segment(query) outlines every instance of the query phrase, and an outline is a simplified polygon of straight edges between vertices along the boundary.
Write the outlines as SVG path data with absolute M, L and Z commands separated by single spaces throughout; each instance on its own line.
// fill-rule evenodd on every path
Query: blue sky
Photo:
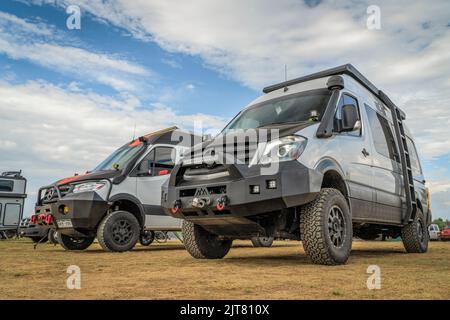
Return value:
M 138 134 L 176 124 L 189 129 L 200 119 L 207 131 L 213 132 L 221 127 L 245 105 L 259 95 L 263 86 L 283 80 L 285 63 L 290 78 L 349 62 L 353 63 L 376 84 L 387 91 L 407 112 L 409 125 L 416 137 L 424 168 L 431 189 L 434 216 L 450 217 L 450 143 L 446 137 L 450 134 L 450 31 L 450 2 L 437 0 L 431 6 L 422 1 L 379 1 L 381 16 L 381 30 L 369 30 L 366 25 L 370 1 L 311 1 L 285 0 L 275 3 L 271 1 L 238 1 L 214 2 L 203 0 L 174 3 L 166 1 L 129 1 L 5 0 L 0 2 L 0 169 L 5 170 L 23 169 L 30 181 L 27 213 L 31 211 L 37 187 L 65 176 L 91 168 L 116 147 L 131 138 L 135 123 Z M 74 3 L 81 8 L 81 30 L 69 30 L 66 26 L 66 8 Z

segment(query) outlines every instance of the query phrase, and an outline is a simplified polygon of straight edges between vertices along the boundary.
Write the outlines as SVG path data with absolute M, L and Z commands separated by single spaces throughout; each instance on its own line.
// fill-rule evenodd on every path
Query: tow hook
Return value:
M 181 200 L 176 200 L 173 205 L 173 206 L 170 210 L 172 214 L 175 214 L 181 209 L 182 205 Z
M 49 214 L 45 217 L 44 223 L 45 222 L 46 225 L 51 225 L 53 222 L 53 215 Z
M 216 206 L 217 210 L 221 211 L 225 209 L 225 207 L 228 203 L 228 198 L 227 196 L 223 196 L 217 200 L 217 202 Z
M 208 206 L 212 203 L 211 202 L 210 198 L 202 198 L 195 197 L 192 201 L 192 206 L 196 208 L 205 208 L 203 207 Z

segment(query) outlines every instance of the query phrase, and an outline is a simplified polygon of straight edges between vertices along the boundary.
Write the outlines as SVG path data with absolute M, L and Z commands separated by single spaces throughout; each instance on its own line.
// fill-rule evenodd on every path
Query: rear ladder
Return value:
M 389 98 L 384 92 L 380 90 L 379 95 L 380 99 L 388 106 L 391 111 L 392 115 L 397 142 L 399 149 L 405 191 L 406 203 L 406 213 L 402 218 L 404 225 L 414 220 L 417 210 L 417 204 L 414 186 L 413 174 L 411 168 L 410 154 L 409 154 L 405 132 L 403 122 L 405 115 Z

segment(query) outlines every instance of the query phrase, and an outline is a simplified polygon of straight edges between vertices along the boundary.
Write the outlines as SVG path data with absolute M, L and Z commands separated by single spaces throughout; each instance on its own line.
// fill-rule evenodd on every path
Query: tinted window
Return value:
M 155 150 L 154 149 L 149 153 L 147 154 L 141 162 L 138 167 L 138 176 L 151 176 L 153 172 L 153 166 L 155 154 Z
M 407 138 L 407 145 L 410 156 L 411 166 L 412 170 L 415 175 L 420 175 L 422 174 L 421 169 L 419 158 L 414 144 L 410 138 Z
M 119 169 L 125 168 L 128 163 L 135 158 L 136 155 L 141 151 L 145 144 L 141 143 L 136 145 L 133 144 L 124 146 L 120 148 L 114 152 L 109 156 L 93 170 L 94 172 L 114 169 L 115 166 L 118 166 Z
M 394 137 L 388 121 L 383 117 L 371 108 L 366 105 L 366 109 L 369 120 L 369 124 L 371 128 L 373 140 L 375 148 L 378 153 L 395 161 L 399 161 L 398 156 L 396 150 Z
M 155 149 L 154 171 L 154 175 L 158 175 L 167 174 L 172 170 L 175 165 L 175 150 L 174 148 L 166 147 L 159 147 Z
M 138 176 L 155 176 L 162 175 L 170 173 L 175 165 L 174 161 L 175 159 L 175 149 L 170 147 L 157 147 L 150 152 L 141 162 L 138 168 Z
M 314 90 L 291 95 L 263 102 L 250 107 L 245 110 L 234 119 L 230 123 L 224 130 L 239 129 L 251 129 L 277 124 L 307 121 L 317 121 L 321 119 L 330 96 L 330 91 L 326 89 L 324 90 Z
M 13 191 L 14 183 L 12 180 L 0 180 L 0 193 L 1 191 L 6 192 L 11 192 Z
M 358 111 L 358 119 L 360 119 L 360 116 L 358 104 L 357 100 L 353 97 L 346 94 L 342 95 L 339 101 L 336 112 L 336 119 L 342 119 L 342 109 L 344 105 L 351 105 L 355 107 Z M 361 134 L 361 130 L 356 130 L 358 131 L 355 131 L 340 133 L 343 134 L 355 136 L 360 136 Z

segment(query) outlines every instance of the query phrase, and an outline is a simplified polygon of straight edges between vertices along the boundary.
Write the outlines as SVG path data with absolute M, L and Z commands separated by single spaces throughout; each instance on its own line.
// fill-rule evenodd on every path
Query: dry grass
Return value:
M 224 260 L 194 260 L 179 243 L 157 244 L 147 247 L 137 246 L 135 250 L 125 253 L 104 253 L 97 244 L 83 252 L 67 252 L 58 246 L 46 244 L 34 249 L 29 241 L 0 241 L 0 299 L 213 299 L 421 299 L 450 299 L 450 243 L 431 243 L 428 254 L 406 254 L 400 242 L 354 242 L 352 255 L 347 265 L 334 267 L 311 265 L 298 242 L 276 242 L 272 248 L 252 248 L 249 242 L 238 241 Z M 374 264 L 380 266 L 382 275 L 382 290 L 367 290 L 367 267 Z M 66 288 L 67 267 L 74 264 L 81 268 L 81 290 L 70 290 Z

